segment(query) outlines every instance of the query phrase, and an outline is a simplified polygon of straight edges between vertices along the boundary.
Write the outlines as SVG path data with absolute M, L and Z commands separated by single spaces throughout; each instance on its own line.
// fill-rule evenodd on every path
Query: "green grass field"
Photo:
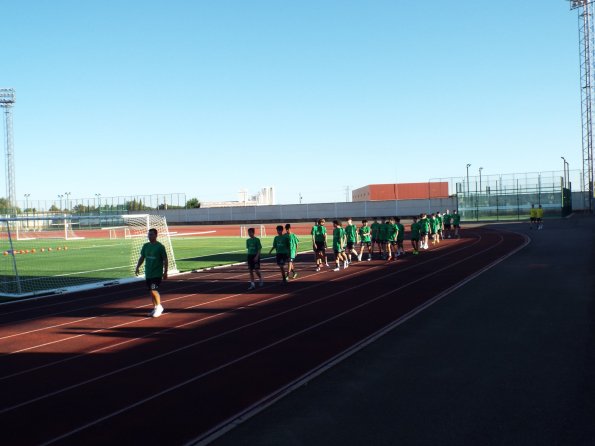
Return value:
M 133 253 L 133 239 L 118 239 L 45 240 L 38 239 L 13 242 L 14 251 L 29 251 L 29 253 L 2 256 L 0 272 L 0 293 L 6 296 L 3 300 L 10 299 L 10 294 L 21 294 L 74 286 L 133 277 L 138 255 Z M 171 237 L 178 271 L 183 272 L 244 261 L 246 256 L 245 239 L 238 237 Z M 272 243 L 272 237 L 262 237 L 263 253 L 268 252 Z M 2 240 L 0 247 L 2 253 L 11 249 L 6 240 Z M 14 267 L 16 262 L 19 280 L 15 280 Z

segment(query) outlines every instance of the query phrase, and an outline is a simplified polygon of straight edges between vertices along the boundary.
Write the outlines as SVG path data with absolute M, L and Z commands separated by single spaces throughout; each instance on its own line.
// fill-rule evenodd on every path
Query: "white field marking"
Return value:
M 65 438 L 127 411 L 201 379 L 205 377 L 260 353 L 294 338 L 354 311 L 364 307 L 376 301 L 393 294 L 397 291 L 438 273 L 450 268 L 454 265 L 458 264 L 494 248 L 502 242 L 503 238 L 495 245 L 459 261 L 431 273 L 408 284 L 382 294 L 371 300 L 358 305 L 317 323 L 300 330 L 262 347 L 245 354 L 230 361 L 165 389 L 122 408 L 111 413 L 96 419 L 66 433 L 45 442 L 41 445 L 48 445 Z
M 195 342 L 143 360 L 86 380 L 17 404 L 0 410 L 0 415 L 10 411 L 56 395 L 102 379 L 133 368 L 171 355 L 225 336 L 279 317 L 309 306 L 322 302 L 351 290 L 357 289 L 398 274 L 404 270 L 404 267 L 398 270 L 376 279 L 372 279 L 331 294 L 326 296 L 263 318 L 223 332 Z M 493 246 L 485 250 L 448 265 L 397 289 L 384 294 L 390 294 L 391 294 L 403 288 L 454 266 L 486 251 L 493 248 Z M 375 301 L 384 296 L 383 294 L 366 303 L 362 304 L 324 321 L 320 322 L 315 325 L 310 327 L 310 329 L 336 318 L 353 310 Z M 291 295 L 291 293 L 284 293 L 247 306 L 247 307 L 261 304 L 265 302 L 279 299 Z M 183 324 L 157 331 L 161 333 L 189 325 L 196 322 L 192 321 Z M 212 372 L 224 367 L 220 366 L 215 369 L 205 372 L 200 376 L 205 376 Z M 330 280 L 329 282 L 337 281 L 346 276 L 342 275 Z M 209 319 L 225 315 L 224 313 L 208 316 Z M 141 339 L 148 336 L 154 336 L 156 333 L 152 333 L 136 339 Z M 472 246 L 481 241 L 481 236 L 471 245 Z M 304 290 L 316 287 L 320 285 L 316 284 L 304 289 Z M 350 274 L 353 275 L 361 274 L 362 272 Z M 256 352 L 243 356 L 248 357 Z M 228 364 L 239 362 L 235 360 Z M 289 335 L 288 339 L 296 335 Z M 428 264 L 431 260 L 424 262 Z M 275 345 L 279 342 L 277 342 L 271 345 Z M 131 409 L 134 405 L 128 407 Z M 376 268 L 383 266 L 379 265 Z
M 105 313 L 100 315 L 45 327 L 37 329 L 5 336 L 0 338 L 0 340 L 41 331 L 60 327 L 90 320 L 102 317 L 112 316 L 130 311 L 129 309 L 109 313 Z M 25 351 L 43 347 L 49 345 L 63 342 L 83 336 L 93 334 L 105 330 L 109 330 L 118 326 L 114 326 L 96 330 L 86 334 L 81 334 L 38 345 L 32 346 L 15 351 L 0 354 L 1 357 Z M 194 293 L 164 300 L 163 303 L 170 302 L 198 295 L 203 293 Z M 438 257 L 419 263 L 404 268 L 400 268 L 399 273 L 404 272 L 416 266 L 436 260 L 441 257 Z M 217 300 L 200 303 L 200 304 L 184 308 L 189 309 L 215 302 L 223 299 L 215 299 Z M 150 303 L 135 307 L 134 309 L 140 309 L 150 306 Z M 365 272 L 363 271 L 350 272 L 350 276 Z M 216 291 L 228 287 L 225 286 L 211 291 Z M 276 276 L 276 273 L 271 273 L 268 277 Z M 144 320 L 147 318 L 137 319 L 136 322 Z M 268 301 L 263 301 L 259 301 L 260 303 Z M 374 267 L 382 266 L 381 264 Z M 310 275 L 321 274 L 315 273 Z M 466 249 L 464 247 L 460 249 Z
M 217 231 L 215 230 L 211 230 L 209 231 L 191 232 L 187 233 L 169 232 L 168 235 L 172 237 L 177 236 L 175 237 L 180 237 L 196 235 L 200 235 L 214 233 Z
M 420 305 L 389 324 L 311 370 L 274 392 L 262 398 L 262 399 L 217 425 L 211 429 L 185 444 L 185 446 L 205 446 L 269 407 L 295 390 L 305 385 L 326 371 L 350 357 L 407 321 L 487 271 L 526 247 L 531 241 L 528 236 L 511 231 L 507 231 L 523 236 L 525 243 L 502 257 L 445 290 L 441 293 Z

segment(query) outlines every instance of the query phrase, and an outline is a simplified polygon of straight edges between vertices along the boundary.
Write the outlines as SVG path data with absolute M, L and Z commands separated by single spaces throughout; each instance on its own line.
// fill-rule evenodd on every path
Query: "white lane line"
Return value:
M 59 436 L 45 442 L 41 445 L 48 445 L 56 442 L 116 416 L 185 386 L 221 370 L 251 357 L 294 338 L 323 325 L 390 295 L 400 290 L 441 272 L 495 248 L 497 246 L 502 243 L 503 239 L 502 237 L 498 243 L 468 257 L 448 265 L 398 288 L 384 293 L 372 299 L 335 315 L 317 323 L 304 328 L 258 349 L 252 351 L 214 368 L 206 371 L 194 377 L 181 382 L 140 400 L 76 428 Z M 348 289 L 360 288 L 359 285 Z

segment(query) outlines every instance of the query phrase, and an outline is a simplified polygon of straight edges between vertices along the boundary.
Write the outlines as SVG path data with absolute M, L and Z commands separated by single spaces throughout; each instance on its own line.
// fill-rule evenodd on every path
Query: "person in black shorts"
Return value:
M 285 269 L 285 264 L 287 263 L 290 251 L 290 240 L 287 234 L 282 233 L 284 229 L 282 225 L 278 225 L 276 228 L 277 232 L 277 237 L 276 235 L 273 241 L 273 246 L 268 254 L 271 254 L 273 250 L 276 250 L 276 262 L 280 269 L 282 277 L 283 283 L 287 283 L 288 279 L 288 274 Z
M 325 265 L 329 267 L 326 255 L 327 239 L 327 234 L 326 229 L 324 225 L 326 220 L 322 219 L 319 219 L 316 225 L 312 229 L 311 233 L 312 235 L 313 249 L 316 255 L 316 271 L 320 271 L 324 260 Z
M 256 275 L 259 279 L 259 286 L 263 287 L 263 281 L 260 269 L 260 256 L 262 247 L 260 239 L 255 236 L 255 228 L 248 228 L 248 234 L 249 238 L 246 240 L 247 256 L 247 261 L 250 277 L 250 285 L 248 290 L 252 290 L 255 289 L 255 283 L 254 276 Z

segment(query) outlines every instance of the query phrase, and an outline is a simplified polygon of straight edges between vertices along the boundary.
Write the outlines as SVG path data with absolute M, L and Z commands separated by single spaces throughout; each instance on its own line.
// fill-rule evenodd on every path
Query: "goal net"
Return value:
M 75 228 L 79 228 L 80 220 L 76 219 L 64 217 L 59 218 L 37 219 L 15 219 L 12 223 L 15 236 L 18 241 L 41 239 L 79 240 L 84 238 L 75 233 Z
M 178 273 L 168 226 L 164 216 L 143 214 L 133 215 L 110 216 L 109 221 L 102 216 L 80 217 L 60 217 L 60 220 L 40 217 L 24 219 L 16 218 L 0 219 L 0 299 L 55 294 L 114 285 L 139 280 L 135 275 L 135 269 L 143 243 L 148 242 L 147 235 L 149 228 L 155 228 L 158 232 L 158 241 L 165 246 L 168 257 L 168 271 L 173 274 Z M 101 225 L 108 222 L 109 227 Z
M 255 230 L 255 235 L 259 237 L 266 237 L 266 229 L 264 225 L 241 225 L 240 228 L 240 237 L 245 238 L 249 237 L 248 236 L 248 229 L 250 228 L 254 228 Z

